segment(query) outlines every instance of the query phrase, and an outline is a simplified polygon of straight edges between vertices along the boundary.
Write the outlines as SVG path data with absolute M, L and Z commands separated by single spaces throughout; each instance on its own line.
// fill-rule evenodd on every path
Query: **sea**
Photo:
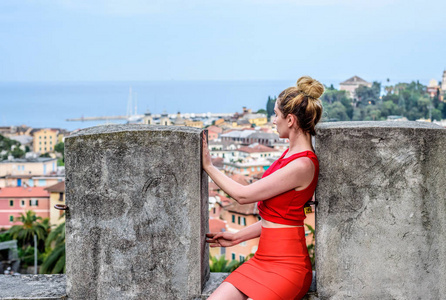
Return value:
M 226 81 L 171 81 L 130 81 L 108 82 L 0 82 L 0 126 L 25 125 L 37 128 L 62 128 L 70 131 L 98 125 L 105 123 L 122 123 L 126 121 L 66 121 L 74 118 L 124 115 L 131 114 L 144 114 L 147 110 L 154 114 L 159 114 L 165 112 L 169 114 L 184 113 L 230 113 L 241 112 L 243 107 L 251 108 L 254 112 L 260 109 L 265 109 L 268 97 L 275 97 L 284 89 L 295 84 L 295 80 L 258 80 Z M 343 80 L 320 80 L 326 85 L 332 84 L 336 87 Z

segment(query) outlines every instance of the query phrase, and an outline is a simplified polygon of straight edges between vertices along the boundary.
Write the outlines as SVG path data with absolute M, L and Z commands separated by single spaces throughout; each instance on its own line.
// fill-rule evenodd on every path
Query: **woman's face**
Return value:
M 273 121 L 273 124 L 276 125 L 276 129 L 279 134 L 279 137 L 282 138 L 288 138 L 288 127 L 287 122 L 281 111 L 279 110 L 278 105 L 278 101 L 276 101 L 274 109 L 275 115 L 275 117 Z

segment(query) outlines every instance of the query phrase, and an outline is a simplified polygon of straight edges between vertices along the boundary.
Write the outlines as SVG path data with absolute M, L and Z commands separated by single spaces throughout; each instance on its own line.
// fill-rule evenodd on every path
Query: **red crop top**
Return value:
M 315 167 L 315 170 L 313 179 L 309 186 L 302 190 L 297 191 L 293 189 L 284 193 L 263 201 L 259 201 L 257 204 L 260 216 L 264 219 L 271 222 L 287 225 L 295 225 L 293 226 L 303 225 L 303 221 L 305 218 L 304 209 L 303 209 L 306 202 L 312 199 L 318 181 L 319 165 L 317 157 L 313 152 L 307 151 L 296 153 L 287 158 L 283 158 L 289 150 L 287 149 L 278 160 L 275 161 L 265 172 L 262 178 L 267 176 L 279 169 L 285 166 L 292 161 L 301 157 L 309 157 L 312 161 Z

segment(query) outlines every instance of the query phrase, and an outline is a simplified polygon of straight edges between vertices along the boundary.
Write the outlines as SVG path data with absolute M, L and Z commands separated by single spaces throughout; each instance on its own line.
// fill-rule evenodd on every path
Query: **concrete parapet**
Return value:
M 0 275 L 0 299 L 5 300 L 60 300 L 67 299 L 66 294 L 66 275 L 24 275 L 18 276 Z
M 201 130 L 195 128 L 140 125 L 114 125 L 88 128 L 68 137 L 65 142 L 66 184 L 66 202 L 69 208 L 66 219 L 67 295 L 71 299 L 192 299 L 201 295 L 202 289 L 209 276 L 208 257 L 205 235 L 208 227 L 208 209 L 207 178 L 201 167 Z
M 438 126 L 426 123 L 410 122 L 338 122 L 319 125 L 319 134 L 316 138 L 316 150 L 320 163 L 320 174 L 316 197 L 319 203 L 316 212 L 316 258 L 317 292 L 320 299 L 442 299 L 446 297 L 446 148 L 446 130 Z

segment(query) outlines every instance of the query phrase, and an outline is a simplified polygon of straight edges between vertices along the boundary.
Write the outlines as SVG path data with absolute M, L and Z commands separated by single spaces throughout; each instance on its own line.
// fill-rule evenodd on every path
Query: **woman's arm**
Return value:
M 203 167 L 206 172 L 217 185 L 234 199 L 241 204 L 254 203 L 252 202 L 262 201 L 296 188 L 309 186 L 314 176 L 315 168 L 310 158 L 304 157 L 297 159 L 291 162 L 286 166 L 263 178 L 247 186 L 241 185 L 225 175 L 212 165 L 211 159 L 206 140 L 203 133 Z
M 261 230 L 261 221 L 257 222 L 241 230 L 236 233 L 227 232 L 211 233 L 206 234 L 207 238 L 206 242 L 210 243 L 210 247 L 230 247 L 236 245 L 240 243 L 260 236 Z

